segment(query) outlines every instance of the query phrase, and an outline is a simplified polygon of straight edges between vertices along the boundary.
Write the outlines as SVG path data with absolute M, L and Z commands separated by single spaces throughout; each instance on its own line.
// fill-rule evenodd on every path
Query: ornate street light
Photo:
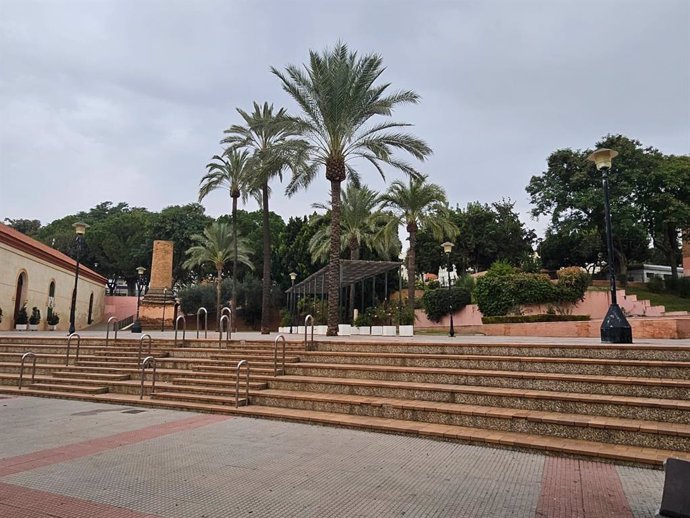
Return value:
M 295 303 L 294 284 L 298 274 L 296 272 L 292 272 L 289 274 L 291 281 L 291 300 L 292 298 L 291 311 L 290 334 L 294 333 L 293 332 L 293 325 L 295 317 Z
M 76 235 L 75 240 L 75 258 L 76 262 L 75 273 L 75 279 L 70 308 L 70 323 L 68 333 L 71 334 L 75 332 L 75 318 L 78 282 L 81 256 L 82 256 L 84 248 L 84 237 L 86 230 L 90 226 L 82 222 L 77 222 L 72 225 L 75 230 Z
M 455 334 L 454 330 L 453 315 L 452 294 L 450 272 L 450 254 L 455 243 L 449 242 L 445 242 L 441 245 L 443 250 L 447 257 L 447 265 L 448 285 L 449 303 L 450 319 L 449 336 L 453 338 Z
M 140 303 L 141 294 L 144 289 L 148 284 L 148 279 L 144 276 L 145 268 L 140 266 L 136 268 L 137 272 L 136 286 L 137 290 L 137 306 L 136 319 L 133 325 L 132 324 L 131 332 L 136 333 L 141 333 L 142 329 L 139 317 Z
M 604 193 L 605 221 L 607 249 L 608 255 L 608 270 L 610 283 L 611 303 L 600 329 L 601 341 L 608 343 L 633 343 L 631 327 L 617 302 L 615 271 L 615 262 L 612 233 L 612 228 L 610 210 L 610 201 L 608 177 L 612 164 L 612 159 L 618 155 L 617 151 L 603 148 L 595 151 L 586 158 L 595 163 L 597 170 L 601 171 Z

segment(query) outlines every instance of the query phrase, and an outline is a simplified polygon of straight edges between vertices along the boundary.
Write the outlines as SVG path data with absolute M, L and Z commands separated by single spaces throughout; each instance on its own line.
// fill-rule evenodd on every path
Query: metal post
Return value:
M 107 323 L 106 334 L 106 341 L 105 346 L 107 347 L 109 343 L 109 338 L 110 326 L 111 322 L 113 323 L 114 337 L 115 342 L 117 340 L 117 336 L 119 324 L 119 320 L 115 317 L 113 316 L 108 319 Z
M 454 338 L 455 333 L 454 329 L 453 316 L 452 291 L 451 285 L 450 270 L 450 253 L 447 253 L 447 264 L 448 286 L 449 303 L 450 317 L 450 321 L 449 336 Z
M 197 310 L 196 321 L 196 338 L 199 338 L 200 319 L 200 315 L 203 311 L 204 315 L 204 338 L 207 338 L 208 328 L 208 313 L 205 307 L 201 307 Z
M 163 293 L 164 297 L 163 304 L 163 310 L 161 322 L 161 332 L 164 332 L 165 320 L 165 311 L 167 299 L 167 288 L 164 288 Z
M 79 273 L 80 267 L 80 262 L 83 245 L 83 238 L 77 227 L 78 223 L 73 224 L 78 232 L 75 239 L 76 257 L 75 277 L 70 309 L 70 322 L 68 334 L 72 335 L 75 331 L 75 319 L 77 295 Z
M 294 278 L 291 278 L 290 305 L 291 318 L 290 325 L 290 334 L 294 333 L 293 332 L 293 326 L 295 318 L 295 314 L 294 293 Z
M 278 375 L 277 361 L 278 351 L 278 341 L 281 340 L 282 342 L 282 372 L 284 375 L 285 363 L 285 356 L 286 340 L 284 335 L 280 334 L 275 338 L 274 343 L 274 378 Z

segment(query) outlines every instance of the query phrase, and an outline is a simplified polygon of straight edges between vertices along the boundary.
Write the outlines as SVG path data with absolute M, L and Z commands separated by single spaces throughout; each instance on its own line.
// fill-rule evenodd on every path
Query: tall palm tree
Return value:
M 222 272 L 225 266 L 233 257 L 235 249 L 237 250 L 237 260 L 253 269 L 253 265 L 249 258 L 249 248 L 243 240 L 238 240 L 236 249 L 228 223 L 215 221 L 204 230 L 203 235 L 193 235 L 192 239 L 196 244 L 186 251 L 187 259 L 183 264 L 184 268 L 190 269 L 210 262 L 216 270 L 216 320 L 220 322 L 221 302 L 220 304 Z
M 419 102 L 419 97 L 413 90 L 388 93 L 389 83 L 374 85 L 383 71 L 382 58 L 375 54 L 358 57 L 356 52 L 350 52 L 346 44 L 338 43 L 333 50 L 327 50 L 320 54 L 310 50 L 310 62 L 303 69 L 290 64 L 283 72 L 272 67 L 272 72 L 279 78 L 285 91 L 297 102 L 303 113 L 295 120 L 299 131 L 311 145 L 311 167 L 302 169 L 294 176 L 288 187 L 289 194 L 310 184 L 321 166 L 325 167 L 326 179 L 330 182 L 331 200 L 331 231 L 328 280 L 328 335 L 337 335 L 339 297 L 340 199 L 341 183 L 349 176 L 357 181 L 358 175 L 350 163 L 358 158 L 368 162 L 384 177 L 382 164 L 388 164 L 410 175 L 418 174 L 410 165 L 393 157 L 394 149 L 404 150 L 419 160 L 424 160 L 432 151 L 424 141 L 399 130 L 410 125 L 391 121 L 370 123 L 376 115 L 389 116 L 397 105 Z
M 248 165 L 248 152 L 230 148 L 226 150 L 222 156 L 214 155 L 211 162 L 206 166 L 207 173 L 200 182 L 199 197 L 199 203 L 211 192 L 217 189 L 228 189 L 232 202 L 232 232 L 234 249 L 233 260 L 231 307 L 233 326 L 236 322 L 236 310 L 237 306 L 236 295 L 238 260 L 237 215 L 238 200 L 241 196 L 243 204 L 247 202 L 249 196 L 258 193 L 251 182 L 253 173 Z
M 444 237 L 455 237 L 459 231 L 451 219 L 444 190 L 439 185 L 426 182 L 427 176 L 423 175 L 415 178 L 410 178 L 408 185 L 398 180 L 392 183 L 386 193 L 382 194 L 381 199 L 384 206 L 392 210 L 397 216 L 396 224 L 404 224 L 409 235 L 409 250 L 407 256 L 408 284 L 408 303 L 414 310 L 416 255 L 415 248 L 417 230 L 422 227 L 430 231 L 435 238 L 440 240 Z
M 223 133 L 227 135 L 220 143 L 229 144 L 232 148 L 246 151 L 249 155 L 248 164 L 251 169 L 253 178 L 251 182 L 261 193 L 261 204 L 263 220 L 263 268 L 261 334 L 269 334 L 269 319 L 271 280 L 271 261 L 269 211 L 270 183 L 276 176 L 282 181 L 282 174 L 288 168 L 294 168 L 306 150 L 306 141 L 294 138 L 296 134 L 294 121 L 288 117 L 283 107 L 274 114 L 273 105 L 266 103 L 261 106 L 255 102 L 253 113 L 248 113 L 238 108 L 238 112 L 244 120 L 245 125 L 233 125 Z

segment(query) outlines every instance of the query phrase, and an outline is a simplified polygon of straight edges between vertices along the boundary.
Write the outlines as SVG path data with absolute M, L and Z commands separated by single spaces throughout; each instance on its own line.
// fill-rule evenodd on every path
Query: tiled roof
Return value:
M 65 254 L 18 231 L 4 224 L 0 223 L 0 243 L 4 243 L 12 247 L 23 251 L 38 259 L 41 259 L 59 267 L 72 271 L 76 269 L 76 261 Z M 107 279 L 101 275 L 86 267 L 80 264 L 80 274 L 92 280 L 105 285 Z

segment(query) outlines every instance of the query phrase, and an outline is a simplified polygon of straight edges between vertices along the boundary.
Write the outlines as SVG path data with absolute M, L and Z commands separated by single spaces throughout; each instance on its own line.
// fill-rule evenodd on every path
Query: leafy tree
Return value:
M 5 218 L 5 223 L 12 228 L 24 234 L 32 237 L 36 235 L 41 226 L 41 222 L 39 220 L 21 219 L 15 219 Z
M 439 185 L 427 182 L 427 176 L 422 175 L 414 178 L 410 178 L 407 184 L 399 180 L 392 183 L 387 192 L 383 194 L 381 198 L 385 207 L 390 208 L 397 217 L 392 225 L 404 224 L 409 235 L 409 241 L 410 245 L 407 257 L 408 280 L 408 303 L 410 308 L 414 309 L 415 288 L 414 283 L 416 268 L 416 239 L 418 228 L 426 228 L 437 240 L 456 237 L 458 230 L 451 219 L 445 193 Z
M 207 174 L 202 178 L 199 193 L 199 202 L 212 191 L 220 188 L 228 190 L 232 201 L 232 226 L 234 246 L 234 255 L 232 277 L 231 313 L 235 316 L 237 307 L 238 242 L 237 235 L 237 206 L 238 200 L 241 195 L 243 203 L 247 202 L 249 195 L 257 195 L 257 190 L 252 184 L 253 172 L 248 164 L 249 153 L 230 148 L 225 152 L 223 158 L 217 155 L 213 157 L 214 162 L 207 164 Z
M 277 177 L 282 180 L 282 174 L 288 168 L 295 168 L 306 147 L 304 142 L 295 138 L 296 132 L 294 122 L 287 116 L 285 108 L 274 113 L 273 106 L 266 103 L 261 106 L 254 102 L 254 110 L 251 114 L 237 108 L 246 125 L 234 125 L 225 131 L 226 136 L 221 142 L 237 149 L 246 150 L 250 156 L 250 167 L 254 177 L 252 184 L 261 191 L 261 206 L 263 213 L 263 262 L 262 317 L 261 334 L 269 334 L 268 329 L 271 287 L 271 241 L 269 215 L 270 182 Z
M 556 230 L 552 227 L 547 228 L 544 240 L 538 245 L 538 251 L 544 268 L 551 270 L 556 270 L 562 267 L 573 266 L 580 266 L 586 268 L 590 268 L 598 262 L 598 255 L 602 249 L 601 237 L 596 229 L 590 229 L 568 228 L 564 225 L 560 230 Z
M 234 248 L 233 237 L 227 222 L 214 222 L 204 230 L 203 235 L 195 235 L 191 237 L 196 244 L 186 251 L 188 257 L 183 266 L 189 269 L 208 263 L 212 264 L 216 271 L 216 321 L 220 322 L 220 309 L 222 272 L 226 264 L 234 259 Z M 248 250 L 244 242 L 240 240 L 237 247 L 238 251 L 238 260 L 251 267 L 251 263 L 248 256 Z
M 326 179 L 330 182 L 331 200 L 331 238 L 329 254 L 328 293 L 328 335 L 337 335 L 339 299 L 339 274 L 341 218 L 341 184 L 348 176 L 357 182 L 359 175 L 352 165 L 352 160 L 361 159 L 369 163 L 384 177 L 381 164 L 388 164 L 412 176 L 417 174 L 410 165 L 393 157 L 394 149 L 402 149 L 421 161 L 432 152 L 425 142 L 399 130 L 410 125 L 391 121 L 375 123 L 371 120 L 376 116 L 390 116 L 394 108 L 400 105 L 419 102 L 419 97 L 414 91 L 400 91 L 388 94 L 389 83 L 374 85 L 383 72 L 382 58 L 374 53 L 360 57 L 343 43 L 338 43 L 334 49 L 318 53 L 310 50 L 310 61 L 303 69 L 290 64 L 283 72 L 272 67 L 272 71 L 280 80 L 284 89 L 298 104 L 302 113 L 296 120 L 298 130 L 310 143 L 311 167 L 299 169 L 289 184 L 287 193 L 293 193 L 300 188 L 306 188 L 314 179 L 320 167 L 325 167 Z

